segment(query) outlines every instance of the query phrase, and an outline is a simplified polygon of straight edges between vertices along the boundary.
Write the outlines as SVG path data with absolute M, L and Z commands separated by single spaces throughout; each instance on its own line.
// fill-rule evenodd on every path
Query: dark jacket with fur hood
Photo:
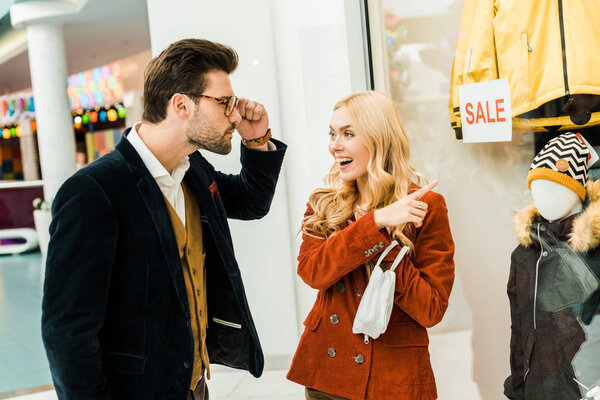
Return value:
M 507 287 L 511 311 L 511 375 L 505 382 L 505 395 L 510 399 L 545 400 L 549 399 L 576 400 L 581 398 L 578 386 L 574 380 L 574 373 L 571 362 L 581 345 L 585 340 L 585 334 L 572 307 L 553 312 L 544 311 L 538 305 L 535 316 L 536 328 L 534 329 L 534 299 L 536 264 L 539 258 L 539 271 L 554 261 L 546 252 L 541 252 L 539 241 L 532 239 L 531 234 L 539 229 L 540 235 L 543 239 L 550 241 L 549 232 L 562 241 L 568 242 L 574 250 L 582 254 L 596 275 L 600 275 L 600 182 L 589 182 L 587 187 L 588 203 L 584 212 L 557 222 L 551 223 L 541 217 L 533 204 L 515 215 L 515 231 L 520 244 L 512 253 L 509 281 Z M 590 322 L 597 307 L 600 291 L 596 291 L 583 305 L 581 311 L 581 318 L 586 323 Z

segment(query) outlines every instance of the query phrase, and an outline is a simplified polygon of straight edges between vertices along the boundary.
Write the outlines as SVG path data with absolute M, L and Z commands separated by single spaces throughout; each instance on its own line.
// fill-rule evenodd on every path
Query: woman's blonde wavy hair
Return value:
M 368 178 L 366 192 L 361 202 L 368 201 L 367 211 L 384 207 L 407 195 L 412 184 L 421 182 L 422 177 L 409 162 L 410 154 L 408 137 L 405 133 L 394 101 L 387 95 L 373 91 L 354 93 L 342 99 L 334 107 L 334 111 L 343 107 L 349 116 L 354 134 L 368 149 L 370 157 L 367 167 Z M 353 216 L 358 204 L 359 196 L 356 181 L 345 182 L 340 177 L 339 165 L 336 161 L 324 180 L 326 187 L 315 189 L 309 197 L 309 204 L 314 212 L 303 220 L 301 229 L 303 233 L 313 237 L 325 239 L 337 233 L 347 225 L 347 221 Z M 391 228 L 391 237 L 410 247 L 411 253 L 415 250 L 413 244 L 404 233 L 406 224 Z

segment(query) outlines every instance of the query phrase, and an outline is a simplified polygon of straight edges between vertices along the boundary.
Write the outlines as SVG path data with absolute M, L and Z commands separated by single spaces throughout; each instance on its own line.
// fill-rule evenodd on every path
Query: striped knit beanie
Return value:
M 550 140 L 536 156 L 531 164 L 527 179 L 528 188 L 531 189 L 530 182 L 536 179 L 542 179 L 552 181 L 562 185 L 570 189 L 578 195 L 583 202 L 585 199 L 586 191 L 585 187 L 588 177 L 588 162 L 591 156 L 590 151 L 584 140 L 579 134 L 568 132 Z

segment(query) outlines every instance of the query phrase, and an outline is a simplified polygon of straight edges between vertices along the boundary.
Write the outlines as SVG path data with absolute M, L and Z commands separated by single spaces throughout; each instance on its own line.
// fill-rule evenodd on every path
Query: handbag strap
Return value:
M 375 266 L 375 268 L 378 268 L 383 260 L 387 255 L 394 247 L 398 245 L 398 243 L 395 239 L 394 241 L 392 241 L 390 245 L 387 246 L 380 256 Z
M 397 267 L 406 253 L 410 250 L 408 246 L 404 246 L 400 251 L 396 257 L 390 269 L 393 272 Z M 395 239 L 382 253 L 379 258 L 374 268 L 378 268 L 383 260 L 387 255 L 394 247 L 400 245 Z
M 408 246 L 404 246 L 400 251 L 393 263 L 391 268 L 389 269 L 393 272 L 399 264 L 405 255 L 409 250 L 409 248 Z

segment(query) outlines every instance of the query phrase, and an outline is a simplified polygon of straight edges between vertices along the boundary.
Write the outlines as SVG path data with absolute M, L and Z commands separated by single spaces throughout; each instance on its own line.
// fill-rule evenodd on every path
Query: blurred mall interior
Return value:
M 295 273 L 301 237 L 298 233 L 309 194 L 321 185 L 333 162 L 327 148 L 329 124 L 334 103 L 352 92 L 374 89 L 389 94 L 395 100 L 410 142 L 412 164 L 429 180 L 439 179 L 436 191 L 445 196 L 455 246 L 456 275 L 448 309 L 442 322 L 429 330 L 431 359 L 440 400 L 503 400 L 503 382 L 510 374 L 511 317 L 507 289 L 512 252 L 518 243 L 512 227 L 513 215 L 532 202 L 526 179 L 531 161 L 552 133 L 513 131 L 512 141 L 497 143 L 466 143 L 456 137 L 450 123 L 448 106 L 453 63 L 464 7 L 476 7 L 468 0 L 434 0 L 426 2 L 399 0 L 231 0 L 226 2 L 202 0 L 50 0 L 46 1 L 0 0 L 0 399 L 56 399 L 40 332 L 44 256 L 37 246 L 47 246 L 50 203 L 61 183 L 78 169 L 113 150 L 123 130 L 141 119 L 144 68 L 149 61 L 174 41 L 188 37 L 203 38 L 226 44 L 238 51 L 240 64 L 231 78 L 236 95 L 261 101 L 268 110 L 273 136 L 289 145 L 270 213 L 259 221 L 248 222 L 229 221 L 249 302 L 265 354 L 265 374 L 257 380 L 246 373 L 217 366 L 208 384 L 212 399 L 304 399 L 304 389 L 284 378 L 316 295 Z M 574 367 L 581 383 L 591 388 L 600 377 L 600 322 L 598 318 L 585 328 L 587 338 L 576 357 Z M 239 171 L 239 136 L 231 156 L 204 155 L 218 170 L 233 173 Z

